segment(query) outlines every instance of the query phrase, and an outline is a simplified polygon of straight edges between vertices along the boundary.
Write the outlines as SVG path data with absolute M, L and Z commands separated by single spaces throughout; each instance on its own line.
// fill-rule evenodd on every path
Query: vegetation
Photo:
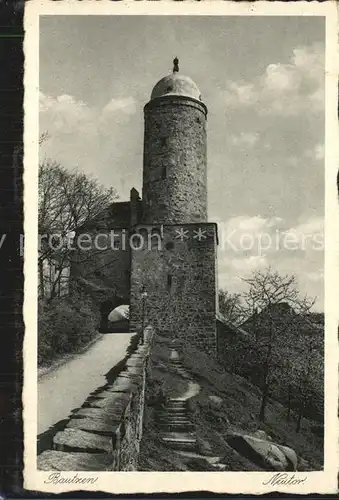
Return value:
M 260 421 L 265 421 L 266 404 L 270 395 L 286 405 L 286 418 L 291 419 L 292 410 L 296 411 L 296 429 L 300 430 L 303 417 L 307 414 L 320 421 L 323 419 L 323 378 L 324 374 L 323 345 L 323 329 L 321 325 L 321 316 L 310 313 L 314 301 L 306 297 L 300 297 L 295 276 L 281 276 L 270 268 L 265 271 L 256 271 L 246 282 L 249 286 L 248 291 L 241 297 L 243 313 L 248 318 L 241 326 L 242 330 L 234 336 L 234 340 L 222 349 L 222 356 L 226 366 L 236 373 L 246 377 L 261 389 L 261 400 L 258 412 Z M 244 330 L 249 335 L 244 335 Z
M 98 335 L 97 329 L 99 318 L 90 301 L 83 297 L 77 296 L 56 298 L 52 302 L 41 299 L 39 300 L 38 321 L 38 362 L 39 366 L 45 366 L 67 354 L 77 352 L 83 348 L 93 339 Z
M 231 293 L 226 290 L 219 290 L 219 295 L 218 299 L 219 303 L 219 313 L 226 319 L 232 323 L 236 325 L 240 324 L 244 321 L 245 317 L 245 313 L 244 309 L 242 305 L 242 295 L 239 293 Z
M 270 397 L 267 401 L 265 422 L 261 422 L 257 416 L 261 401 L 261 391 L 257 386 L 252 384 L 245 378 L 230 372 L 213 358 L 200 350 L 184 342 L 178 350 L 181 356 L 182 365 L 192 380 L 200 385 L 200 392 L 189 401 L 190 415 L 195 426 L 198 445 L 197 453 L 206 456 L 220 456 L 228 471 L 262 471 L 261 467 L 237 452 L 228 444 L 227 437 L 235 433 L 251 434 L 258 430 L 263 430 L 278 444 L 290 447 L 296 451 L 299 461 L 298 470 L 320 470 L 323 465 L 323 439 L 315 431 L 317 424 L 309 418 L 304 418 L 302 427 L 298 433 L 293 420 L 286 419 L 286 407 Z M 169 364 L 169 350 L 171 339 L 157 335 L 152 350 L 146 393 L 145 423 L 140 453 L 138 470 L 147 471 L 210 471 L 215 469 L 208 465 L 208 461 L 180 454 L 164 445 L 160 439 L 154 416 L 157 394 L 175 397 L 184 391 L 187 383 L 174 364 Z M 292 410 L 293 418 L 297 417 Z
M 73 283 L 72 295 L 69 295 L 69 275 L 71 256 L 73 251 L 72 241 L 76 230 L 99 215 L 118 196 L 113 188 L 108 189 L 99 184 L 97 180 L 76 170 L 69 171 L 57 163 L 49 160 L 44 160 L 39 167 L 39 200 L 38 225 L 40 238 L 38 261 L 39 283 L 38 348 L 38 366 L 48 365 L 65 355 L 77 352 L 86 346 L 98 334 L 97 330 L 100 322 L 98 313 L 90 296 L 89 290 L 83 284 Z M 40 136 L 40 144 L 49 139 L 47 133 Z M 86 258 L 92 258 L 91 252 L 86 252 Z
M 68 281 L 68 271 L 72 247 L 71 243 L 77 229 L 100 214 L 106 207 L 118 197 L 113 188 L 108 189 L 98 183 L 96 179 L 78 171 L 69 171 L 56 162 L 45 160 L 39 167 L 39 192 L 38 225 L 40 238 L 39 245 L 38 270 L 39 274 L 39 296 L 52 299 L 62 294 L 67 287 L 63 287 L 63 280 Z

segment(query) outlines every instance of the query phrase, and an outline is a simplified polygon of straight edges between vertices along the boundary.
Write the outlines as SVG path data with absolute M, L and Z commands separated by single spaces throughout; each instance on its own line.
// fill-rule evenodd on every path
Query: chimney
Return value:
M 138 222 L 138 203 L 140 200 L 139 192 L 134 188 L 132 188 L 130 192 L 130 225 L 131 227 L 135 226 Z

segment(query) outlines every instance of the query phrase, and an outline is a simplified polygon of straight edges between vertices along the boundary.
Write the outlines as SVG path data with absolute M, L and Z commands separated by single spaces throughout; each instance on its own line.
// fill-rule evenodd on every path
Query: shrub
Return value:
M 56 359 L 66 354 L 74 353 L 86 345 L 97 334 L 98 320 L 98 314 L 94 309 L 90 301 L 81 296 L 56 298 L 49 302 L 39 301 L 38 320 L 38 362 L 39 366 L 49 364 Z

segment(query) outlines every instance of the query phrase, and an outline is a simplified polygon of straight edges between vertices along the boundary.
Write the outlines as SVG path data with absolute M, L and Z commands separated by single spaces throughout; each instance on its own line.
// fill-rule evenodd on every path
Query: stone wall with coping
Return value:
M 146 371 L 154 332 L 148 327 L 145 331 L 145 339 L 144 344 L 140 344 L 137 334 L 132 338 L 130 352 L 115 368 L 115 378 L 113 382 L 102 387 L 88 397 L 82 407 L 74 412 L 63 430 L 56 433 L 53 439 L 52 448 L 44 451 L 38 456 L 37 465 L 38 469 L 44 471 L 133 471 L 137 470 L 139 447 L 142 435 L 145 397 Z

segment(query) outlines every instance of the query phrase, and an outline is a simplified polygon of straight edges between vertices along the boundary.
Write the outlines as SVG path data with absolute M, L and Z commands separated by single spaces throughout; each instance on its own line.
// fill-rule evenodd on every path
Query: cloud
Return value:
M 270 266 L 282 274 L 294 274 L 297 278 L 301 293 L 320 297 L 318 308 L 322 309 L 323 287 L 323 238 L 324 222 L 323 218 L 314 216 L 308 218 L 296 225 L 290 228 L 282 218 L 276 217 L 251 216 L 244 215 L 234 217 L 225 222 L 218 222 L 219 244 L 218 254 L 219 276 L 219 284 L 221 288 L 225 288 L 232 292 L 245 292 L 246 286 L 241 278 L 247 278 L 257 269 L 263 270 Z
M 239 82 L 235 82 L 229 81 L 227 84 L 227 88 L 222 92 L 225 103 L 231 106 L 236 105 L 253 106 L 258 100 L 258 93 L 256 89 L 254 84 L 247 83 L 243 81 Z
M 134 146 L 142 147 L 142 141 L 137 141 L 135 128 L 131 122 L 137 109 L 136 102 L 132 96 L 111 98 L 104 106 L 94 106 L 67 94 L 56 96 L 49 96 L 40 91 L 40 132 L 48 132 L 49 139 L 43 143 L 40 152 L 41 159 L 48 158 L 58 162 L 69 169 L 77 168 L 87 174 L 94 175 L 104 184 L 113 185 L 121 197 L 127 197 L 131 187 L 139 181 L 140 173 L 135 166 L 141 163 Z
M 318 271 L 314 271 L 312 272 L 306 273 L 306 276 L 310 281 L 315 282 L 323 281 L 324 277 L 324 273 L 323 269 L 319 269 Z
M 118 99 L 112 98 L 107 105 L 103 108 L 102 113 L 103 116 L 107 116 L 107 114 L 114 113 L 118 111 L 128 114 L 134 114 L 136 111 L 136 102 L 134 98 L 130 96 L 130 97 Z
M 257 133 L 247 132 L 243 132 L 238 135 L 233 135 L 230 137 L 231 143 L 235 146 L 239 146 L 252 147 L 257 143 L 259 139 L 259 135 Z
M 72 96 L 66 94 L 55 97 L 48 96 L 40 92 L 40 129 L 44 130 L 48 130 L 51 135 L 57 134 L 92 133 L 96 130 L 96 122 L 97 114 L 96 110 L 90 107 L 82 101 L 78 101 Z
M 301 237 L 304 236 L 323 235 L 324 233 L 324 217 L 315 216 L 309 218 L 304 222 L 296 226 L 289 229 L 288 231 L 292 233 L 296 234 Z
M 236 108 L 241 107 L 255 107 L 259 114 L 266 115 L 274 114 L 288 116 L 294 116 L 303 111 L 311 111 L 316 113 L 324 110 L 324 48 L 322 44 L 316 43 L 312 45 L 295 48 L 291 54 L 289 62 L 285 63 L 274 62 L 268 65 L 264 73 L 256 77 L 252 82 L 240 81 L 228 81 L 225 89 L 222 93 L 222 98 L 227 106 Z
M 265 239 L 266 237 L 273 238 L 274 231 L 282 225 L 283 219 L 276 217 L 263 217 L 259 215 L 255 216 L 247 216 L 243 215 L 234 217 L 225 222 L 218 222 L 218 231 L 221 250 L 229 251 L 238 253 L 241 252 L 245 253 L 250 251 L 253 253 L 258 253 L 261 240 Z
M 245 258 L 237 259 L 233 259 L 231 262 L 231 266 L 237 271 L 241 271 L 242 275 L 245 276 L 260 268 L 264 268 L 268 267 L 268 262 L 266 257 L 260 256 L 254 256 L 256 255 Z
M 103 131 L 107 121 L 108 120 L 116 119 L 121 114 L 130 116 L 136 112 L 136 101 L 132 96 L 120 99 L 112 98 L 102 109 L 91 106 L 84 102 L 66 94 L 55 97 L 46 95 L 40 91 L 40 121 L 42 130 L 48 130 L 51 136 L 70 134 L 76 135 L 83 134 L 90 136 L 96 136 L 102 128 Z

